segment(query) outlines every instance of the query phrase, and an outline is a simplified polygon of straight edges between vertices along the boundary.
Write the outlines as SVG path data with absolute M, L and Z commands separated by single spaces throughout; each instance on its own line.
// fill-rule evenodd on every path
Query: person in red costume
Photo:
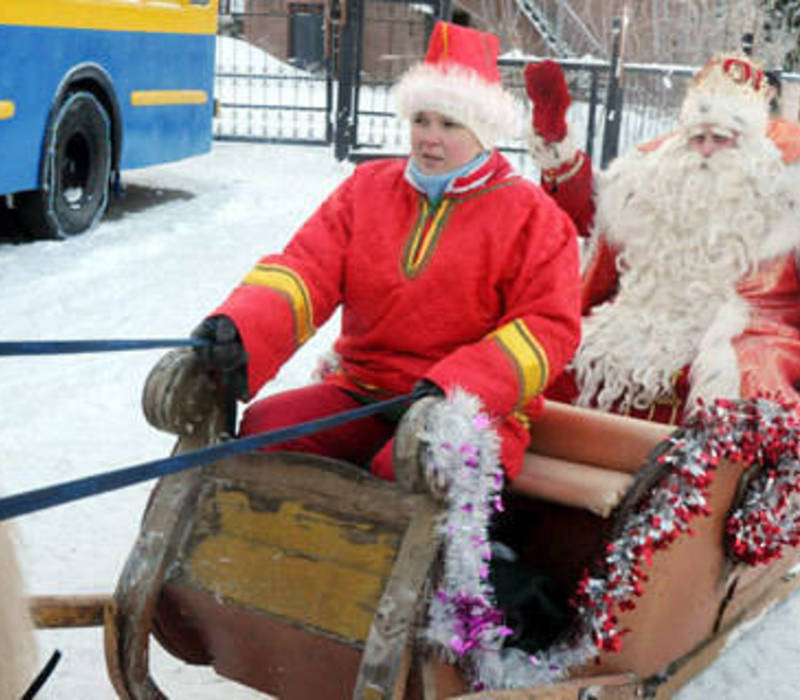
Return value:
M 581 236 L 588 238 L 595 211 L 592 187 L 592 163 L 586 153 L 577 147 L 574 129 L 565 119 L 571 102 L 571 96 L 563 73 L 559 65 L 550 59 L 537 64 L 529 64 L 525 71 L 525 85 L 532 107 L 532 128 L 528 133 L 528 141 L 531 155 L 540 168 L 542 188 L 569 213 Z
M 526 71 L 528 93 L 533 103 L 531 153 L 543 166 L 545 188 L 593 239 L 582 283 L 583 336 L 581 346 L 568 371 L 556 380 L 547 395 L 555 399 L 669 423 L 679 423 L 696 408 L 696 399 L 751 398 L 763 392 L 793 402 L 800 400 L 800 251 L 797 218 L 800 204 L 800 125 L 768 117 L 768 89 L 764 74 L 747 56 L 725 55 L 713 57 L 695 77 L 682 104 L 678 129 L 615 160 L 606 171 L 593 176 L 584 156 L 569 140 L 564 118 L 568 89 L 558 65 L 530 65 Z M 548 187 L 548 179 L 562 178 L 557 188 Z M 543 162 L 541 153 L 553 157 Z
M 298 230 L 283 252 L 263 257 L 192 335 L 212 342 L 198 351 L 207 365 L 228 374 L 240 372 L 239 399 L 252 398 L 307 339 L 341 306 L 341 333 L 335 345 L 338 365 L 315 384 L 262 398 L 248 407 L 239 426 L 243 436 L 313 419 L 407 392 L 423 381 L 449 396 L 457 387 L 480 400 L 500 436 L 502 463 L 509 478 L 519 471 L 531 424 L 541 409 L 544 387 L 562 370 L 579 343 L 579 264 L 575 230 L 570 220 L 539 187 L 516 174 L 494 146 L 500 138 L 513 137 L 520 124 L 521 107 L 501 85 L 497 62 L 499 43 L 495 36 L 441 21 L 435 25 L 425 59 L 402 76 L 394 92 L 398 113 L 411 121 L 411 156 L 403 159 L 383 159 L 359 165 Z M 276 446 L 283 449 L 326 455 L 367 467 L 382 478 L 393 479 L 392 441 L 397 419 L 379 415 Z

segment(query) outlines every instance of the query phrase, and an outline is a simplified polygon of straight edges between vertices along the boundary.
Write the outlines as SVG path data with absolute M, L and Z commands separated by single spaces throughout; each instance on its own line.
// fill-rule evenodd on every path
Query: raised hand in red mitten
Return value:
M 580 235 L 587 236 L 592 225 L 594 214 L 593 187 L 593 176 L 591 160 L 579 148 L 566 120 L 566 112 L 572 102 L 564 75 L 559 65 L 550 59 L 537 64 L 529 64 L 525 71 L 526 90 L 533 104 L 532 129 L 528 137 L 528 143 L 533 160 L 541 168 L 541 185 L 571 217 Z
M 559 142 L 567 135 L 566 111 L 571 103 L 571 99 L 565 78 L 562 70 L 556 62 L 550 60 L 546 60 L 540 63 L 529 64 L 525 70 L 526 91 L 533 104 L 532 126 L 535 133 L 544 139 L 546 143 Z

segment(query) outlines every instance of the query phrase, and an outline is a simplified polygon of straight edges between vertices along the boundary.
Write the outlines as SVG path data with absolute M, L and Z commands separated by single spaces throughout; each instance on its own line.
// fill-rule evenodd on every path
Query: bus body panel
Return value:
M 141 32 L 211 34 L 216 33 L 216 0 L 205 2 L 192 2 L 188 0 L 0 0 L 0 24 L 10 25 L 109 30 L 124 30 Z
M 118 103 L 122 137 L 119 169 L 131 169 L 180 159 L 208 151 L 211 146 L 216 8 L 202 10 L 213 19 L 209 32 L 200 32 L 198 22 L 187 22 L 193 32 L 148 31 L 141 16 L 134 31 L 120 29 L 122 21 L 108 22 L 109 8 L 129 11 L 145 4 L 110 0 L 95 2 L 56 0 L 39 0 L 28 14 L 42 19 L 42 9 L 52 11 L 68 6 L 85 14 L 90 5 L 97 11 L 93 27 L 57 27 L 46 21 L 40 26 L 6 22 L 11 14 L 21 16 L 29 4 L 0 0 L 0 41 L 5 59 L 0 74 L 0 194 L 39 188 L 42 153 L 51 112 L 70 75 L 84 67 L 106 76 Z M 167 26 L 175 26 L 183 5 L 176 3 Z M 164 16 L 164 7 L 158 6 L 160 12 L 144 13 L 149 20 Z M 12 4 L 18 10 L 11 12 L 3 6 Z

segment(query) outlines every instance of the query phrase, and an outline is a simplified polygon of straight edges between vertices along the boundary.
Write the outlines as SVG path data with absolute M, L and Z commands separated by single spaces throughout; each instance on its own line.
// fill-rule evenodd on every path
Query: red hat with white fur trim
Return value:
M 424 62 L 411 67 L 401 78 L 395 87 L 394 94 L 398 115 L 403 118 L 410 118 L 419 111 L 436 111 L 464 125 L 474 133 L 484 148 L 491 148 L 501 139 L 518 137 L 521 124 L 520 106 L 512 94 L 503 89 L 497 63 L 500 42 L 496 36 L 469 28 L 440 21 L 435 25 Z
M 732 54 L 713 56 L 696 75 L 681 108 L 680 121 L 683 126 L 690 128 L 706 125 L 715 125 L 734 132 L 761 135 L 765 134 L 768 118 L 768 82 L 762 70 L 745 55 Z

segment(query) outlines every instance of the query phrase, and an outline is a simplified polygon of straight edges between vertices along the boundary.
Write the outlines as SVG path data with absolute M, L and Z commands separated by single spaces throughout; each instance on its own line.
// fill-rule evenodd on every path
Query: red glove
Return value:
M 548 143 L 561 141 L 567 134 L 566 112 L 571 103 L 571 99 L 565 78 L 562 70 L 556 62 L 550 60 L 546 60 L 540 63 L 533 63 L 528 65 L 525 70 L 526 91 L 533 104 L 533 112 L 532 123 L 534 132 L 543 138 Z

